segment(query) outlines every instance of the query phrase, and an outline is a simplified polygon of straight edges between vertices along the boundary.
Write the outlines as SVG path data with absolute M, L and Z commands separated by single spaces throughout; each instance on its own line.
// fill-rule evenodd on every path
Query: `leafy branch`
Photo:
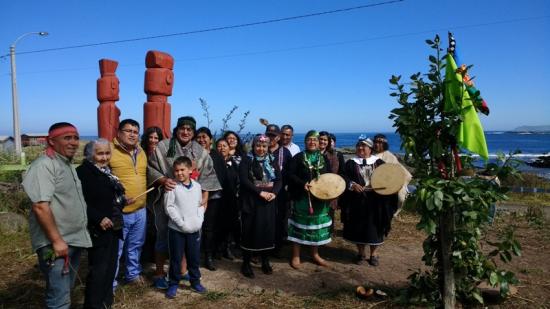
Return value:
M 455 158 L 452 153 L 457 149 L 457 132 L 462 120 L 459 107 L 445 112 L 445 91 L 447 86 L 443 76 L 443 70 L 446 66 L 439 36 L 425 41 L 436 54 L 428 56 L 429 66 L 428 74 L 416 73 L 410 76 L 410 82 L 403 83 L 401 75 L 393 75 L 389 81 L 392 86 L 390 96 L 395 97 L 399 106 L 391 111 L 389 118 L 393 119 L 396 132 L 401 136 L 402 146 L 406 153 L 405 162 L 414 169 L 417 182 L 417 190 L 408 197 L 407 204 L 421 215 L 417 228 L 427 233 L 427 237 L 423 244 L 424 255 L 422 260 L 430 269 L 423 272 L 417 271 L 409 277 L 411 284 L 405 297 L 412 302 L 435 304 L 443 301 L 443 288 L 444 276 L 443 263 L 444 255 L 448 253 L 454 277 L 456 297 L 464 301 L 484 302 L 477 285 L 482 281 L 487 281 L 491 286 L 500 285 L 501 295 L 507 295 L 509 284 L 517 281 L 513 273 L 497 269 L 497 265 L 493 258 L 499 256 L 502 262 L 509 262 L 513 255 L 519 255 L 521 250 L 519 243 L 513 237 L 513 232 L 507 232 L 499 242 L 491 243 L 497 248 L 486 256 L 480 245 L 484 226 L 490 221 L 492 205 L 507 198 L 505 188 L 500 187 L 496 177 L 519 176 L 513 153 L 509 156 L 499 155 L 497 162 L 488 164 L 484 173 L 490 177 L 464 177 L 457 174 Z M 447 230 L 447 220 L 451 220 L 453 227 L 449 253 L 442 243 L 443 231 Z M 461 160 L 471 166 L 472 158 L 469 154 L 462 154 Z

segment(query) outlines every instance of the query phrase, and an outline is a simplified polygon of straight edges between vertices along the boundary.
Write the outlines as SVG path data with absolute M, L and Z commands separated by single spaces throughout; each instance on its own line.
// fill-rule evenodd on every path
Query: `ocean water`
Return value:
M 486 132 L 486 140 L 488 145 L 490 161 L 495 160 L 498 152 L 502 152 L 506 154 L 517 149 L 521 150 L 521 154 L 517 155 L 517 158 L 528 162 L 536 159 L 540 156 L 550 154 L 550 134 L 519 134 L 515 133 L 492 131 Z M 353 148 L 359 136 L 362 134 L 372 139 L 377 132 L 360 132 L 358 133 L 335 133 L 337 141 L 336 145 L 338 148 L 349 147 Z M 400 137 L 395 133 L 382 132 L 388 139 L 390 150 L 395 153 L 402 154 L 403 152 L 400 147 L 401 143 Z M 520 167 L 522 171 L 534 173 L 550 179 L 550 169 L 542 168 L 534 168 L 525 164 Z M 304 147 L 304 133 L 296 133 L 293 140 L 297 144 L 303 149 Z M 80 136 L 84 140 L 91 140 L 97 138 L 96 136 Z M 480 160 L 475 164 L 480 166 L 484 163 Z
M 499 152 L 506 154 L 516 150 L 520 150 L 521 154 L 516 155 L 517 158 L 527 162 L 536 160 L 540 156 L 550 154 L 550 134 L 523 134 L 495 131 L 493 132 L 489 131 L 485 132 L 489 153 L 489 162 L 493 162 L 496 158 Z M 357 141 L 358 137 L 362 134 L 372 139 L 377 132 L 366 132 L 362 133 L 335 133 L 337 141 L 335 145 L 339 148 L 348 147 L 354 147 Z M 389 148 L 393 153 L 402 154 L 405 152 L 400 148 L 401 140 L 398 134 L 394 133 L 381 132 L 388 138 Z M 550 168 L 535 168 L 525 164 L 521 164 L 520 171 L 532 173 L 550 179 Z M 304 138 L 305 134 L 300 134 L 296 133 L 294 137 L 293 141 L 303 149 L 304 145 Z M 483 166 L 483 161 L 479 160 L 473 163 L 477 166 Z
M 550 134 L 522 134 L 499 132 L 489 132 L 486 132 L 486 139 L 488 146 L 490 157 L 496 157 L 497 152 L 503 152 L 506 154 L 517 149 L 521 150 L 519 157 L 533 158 L 550 153 Z M 358 137 L 362 134 L 372 139 L 377 132 L 366 132 L 364 133 L 335 133 L 337 141 L 337 147 L 354 147 Z M 383 133 L 388 139 L 390 150 L 395 153 L 404 153 L 400 148 L 401 140 L 398 134 L 394 133 Z M 294 138 L 294 142 L 303 148 L 304 144 L 304 138 L 305 134 L 295 134 Z

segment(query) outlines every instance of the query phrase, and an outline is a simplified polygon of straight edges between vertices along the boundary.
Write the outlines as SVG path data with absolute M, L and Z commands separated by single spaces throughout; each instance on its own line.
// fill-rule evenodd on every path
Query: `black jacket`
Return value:
M 103 231 L 99 224 L 105 217 L 109 218 L 113 223 L 117 222 L 122 223 L 122 205 L 116 205 L 115 198 L 117 195 L 117 189 L 109 177 L 101 171 L 89 161 L 84 160 L 82 164 L 76 168 L 79 177 L 82 184 L 83 193 L 87 206 L 88 228 L 92 237 L 94 247 L 104 242 L 103 236 L 108 232 L 115 232 L 119 238 L 122 238 L 122 229 Z
M 288 180 L 289 192 L 292 200 L 297 200 L 301 198 L 308 193 L 305 191 L 304 187 L 306 183 L 314 179 L 316 177 L 311 172 L 304 161 L 305 152 L 300 152 L 293 157 L 290 162 L 288 170 Z M 331 172 L 330 164 L 322 155 L 321 157 L 324 162 L 323 168 L 319 171 L 321 175 L 322 174 Z

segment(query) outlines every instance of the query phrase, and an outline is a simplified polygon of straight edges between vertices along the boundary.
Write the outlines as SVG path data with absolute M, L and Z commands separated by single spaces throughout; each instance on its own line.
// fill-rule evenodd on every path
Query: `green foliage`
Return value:
M 445 98 L 445 85 L 443 70 L 445 66 L 439 36 L 433 40 L 426 40 L 427 44 L 434 50 L 435 54 L 428 57 L 429 69 L 427 74 L 416 73 L 411 76 L 407 88 L 401 81 L 401 76 L 392 76 L 390 82 L 393 91 L 390 95 L 396 98 L 400 106 L 392 110 L 389 118 L 393 119 L 396 132 L 401 135 L 402 147 L 406 151 L 405 162 L 414 169 L 418 189 L 407 199 L 407 207 L 415 210 L 422 216 L 417 227 L 428 235 L 423 244 L 424 255 L 422 261 L 431 269 L 422 273 L 418 270 L 409 277 L 411 283 L 406 295 L 410 302 L 434 305 L 442 301 L 442 256 L 441 231 L 448 222 L 443 220 L 450 215 L 454 229 L 450 256 L 455 278 L 456 296 L 462 301 L 484 303 L 477 285 L 484 280 L 492 286 L 500 286 L 501 295 L 507 295 L 510 283 L 516 282 L 514 274 L 497 268 L 496 256 L 503 262 L 509 262 L 513 255 L 520 255 L 521 247 L 513 237 L 513 230 L 506 233 L 500 241 L 491 243 L 496 248 L 486 256 L 481 249 L 484 226 L 489 222 L 491 214 L 491 206 L 499 201 L 507 199 L 505 188 L 499 186 L 497 177 L 517 177 L 517 161 L 511 156 L 499 155 L 497 162 L 486 165 L 485 177 L 466 177 L 458 175 L 453 150 L 458 151 L 456 143 L 456 133 L 462 119 L 458 110 L 444 112 Z M 472 158 L 468 155 L 463 155 L 461 161 L 467 169 L 472 167 Z
M 31 208 L 32 203 L 26 194 L 22 191 L 8 192 L 0 192 L 0 212 L 11 212 L 18 213 L 24 215 L 28 215 Z
M 22 180 L 22 171 L 20 170 L 0 170 L 0 182 L 16 183 L 20 183 Z

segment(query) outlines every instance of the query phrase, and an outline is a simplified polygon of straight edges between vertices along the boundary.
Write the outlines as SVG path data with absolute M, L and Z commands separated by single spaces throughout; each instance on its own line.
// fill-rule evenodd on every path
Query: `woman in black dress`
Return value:
M 229 143 L 223 138 L 221 138 L 216 141 L 216 147 L 219 154 L 224 158 L 227 175 L 225 183 L 222 184 L 223 192 L 224 205 L 222 213 L 223 221 L 222 233 L 224 236 L 223 256 L 232 261 L 235 257 L 233 250 L 239 245 L 241 232 L 240 212 L 238 202 L 239 192 L 239 167 L 231 155 L 229 149 Z
M 205 267 L 211 271 L 215 271 L 217 269 L 213 261 L 213 255 L 221 245 L 223 232 L 222 226 L 224 202 L 223 197 L 223 189 L 209 192 L 208 203 L 204 216 L 204 220 L 202 228 L 205 257 Z M 213 138 L 210 130 L 206 127 L 197 128 L 195 139 L 209 154 L 212 159 L 216 176 L 222 188 L 226 182 L 227 174 L 223 157 L 216 150 L 212 148 Z
M 108 166 L 111 156 L 111 147 L 109 142 L 103 138 L 87 143 L 84 152 L 86 158 L 76 170 L 82 185 L 82 190 L 87 206 L 88 227 L 92 240 L 93 246 L 88 251 L 89 270 L 86 283 L 84 308 L 110 308 L 113 302 L 113 290 L 112 285 L 115 275 L 118 253 L 119 241 L 122 237 L 122 208 L 127 202 L 124 193 L 124 189 L 117 177 L 112 174 Z
M 363 260 L 367 260 L 365 250 L 367 244 L 370 248 L 370 256 L 368 260 L 370 265 L 375 266 L 379 265 L 379 257 L 375 254 L 377 247 L 384 243 L 384 237 L 388 235 L 391 227 L 391 222 L 393 215 L 397 208 L 397 195 L 382 196 L 373 191 L 370 185 L 371 177 L 375 169 L 385 162 L 372 154 L 373 150 L 373 144 L 371 140 L 367 138 L 360 138 L 356 145 L 356 156 L 346 162 L 343 171 L 343 175 L 346 181 L 347 189 L 340 199 L 340 205 L 342 208 L 342 220 L 344 224 L 343 238 L 357 245 L 357 256 L 355 260 L 356 264 L 361 264 Z
M 241 247 L 243 251 L 243 261 L 241 272 L 246 277 L 253 278 L 254 274 L 250 264 L 252 253 L 259 253 L 262 261 L 262 273 L 267 274 L 272 274 L 272 268 L 269 262 L 269 251 L 275 248 L 275 223 L 277 210 L 275 199 L 282 186 L 282 180 L 278 165 L 274 161 L 273 156 L 268 152 L 269 138 L 263 134 L 255 135 L 252 144 L 252 153 L 241 161 L 239 169 L 241 207 L 242 211 L 242 232 Z

